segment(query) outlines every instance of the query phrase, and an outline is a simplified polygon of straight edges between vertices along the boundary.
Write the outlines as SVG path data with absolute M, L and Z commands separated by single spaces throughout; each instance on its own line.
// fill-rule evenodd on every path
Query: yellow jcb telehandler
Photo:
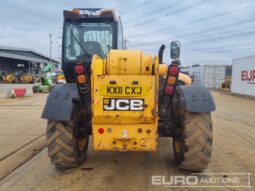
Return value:
M 86 160 L 90 134 L 94 150 L 99 151 L 117 151 L 121 152 L 138 151 L 156 152 L 158 145 L 158 138 L 163 137 L 173 137 L 173 145 L 164 145 L 169 148 L 173 146 L 175 161 L 179 168 L 195 171 L 200 171 L 206 168 L 210 160 L 212 149 L 212 127 L 211 112 L 215 110 L 215 104 L 209 91 L 205 87 L 191 85 L 191 78 L 180 72 L 179 67 L 180 44 L 176 41 L 171 42 L 171 57 L 173 61 L 167 66 L 163 61 L 163 53 L 165 46 L 161 46 L 157 56 L 147 55 L 141 51 L 129 50 L 123 50 L 123 37 L 121 20 L 115 11 L 110 9 L 75 9 L 71 11 L 64 11 L 63 43 L 62 66 L 67 83 L 55 87 L 49 95 L 43 112 L 42 117 L 48 120 L 47 133 L 48 155 L 54 165 L 58 168 L 68 168 L 78 166 Z

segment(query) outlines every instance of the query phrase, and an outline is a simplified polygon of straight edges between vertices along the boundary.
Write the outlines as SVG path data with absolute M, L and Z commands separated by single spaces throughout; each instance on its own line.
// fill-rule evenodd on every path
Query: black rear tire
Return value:
M 213 137 L 212 132 L 212 122 L 210 113 L 197 113 L 185 112 L 181 118 L 181 126 L 178 132 L 179 136 L 173 138 L 173 149 L 174 153 L 175 161 L 179 168 L 189 170 L 195 172 L 199 172 L 207 168 L 210 161 L 212 149 L 212 141 Z
M 73 122 L 53 121 L 49 120 L 48 123 L 47 130 L 47 134 L 48 156 L 50 157 L 51 161 L 52 165 L 53 164 L 58 168 L 67 168 L 76 167 L 80 165 L 86 160 L 89 140 L 89 135 L 81 137 L 83 138 L 78 138 L 74 136 L 74 132 L 77 125 Z M 81 145 L 81 141 L 83 141 L 82 147 Z

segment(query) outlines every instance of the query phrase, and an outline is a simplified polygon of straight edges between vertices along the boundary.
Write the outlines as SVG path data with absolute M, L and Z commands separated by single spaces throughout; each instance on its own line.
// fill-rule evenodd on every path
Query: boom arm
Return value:
M 36 79 L 34 80 L 37 81 L 38 81 L 43 73 L 46 72 L 52 71 L 51 70 L 53 66 L 52 64 L 47 64 L 39 73 Z

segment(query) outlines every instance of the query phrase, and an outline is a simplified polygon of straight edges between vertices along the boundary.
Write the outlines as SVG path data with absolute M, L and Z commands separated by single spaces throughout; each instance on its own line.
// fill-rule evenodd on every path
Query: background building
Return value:
M 190 75 L 194 79 L 193 84 L 196 85 L 202 85 L 208 88 L 213 88 L 217 89 L 221 88 L 221 84 L 224 80 L 224 79 L 228 74 L 226 73 L 229 73 L 227 69 L 227 66 L 229 69 L 229 66 L 223 65 L 200 65 L 196 66 L 184 68 L 183 68 L 180 70 Z
M 18 48 L 0 46 L 0 71 L 5 71 L 3 72 L 11 73 L 17 71 L 33 72 L 37 73 L 46 65 L 51 62 L 52 62 L 53 66 L 53 68 L 58 68 L 59 62 L 55 60 L 51 60 L 49 57 L 42 54 L 36 51 L 30 49 Z
M 251 96 L 255 96 L 255 54 L 254 56 L 250 56 L 241 58 L 233 59 L 232 62 L 232 77 L 231 92 L 233 93 Z

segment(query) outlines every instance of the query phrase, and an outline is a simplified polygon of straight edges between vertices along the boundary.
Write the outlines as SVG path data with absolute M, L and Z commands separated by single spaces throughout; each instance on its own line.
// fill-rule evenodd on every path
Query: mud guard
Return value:
M 183 85 L 177 87 L 177 91 L 180 97 L 181 101 L 181 105 L 182 105 L 185 107 L 186 111 L 192 112 L 196 112 L 198 113 L 215 111 L 216 107 L 212 96 L 208 89 L 203 86 L 199 86 L 191 85 L 190 86 L 186 85 L 187 86 Z
M 45 119 L 51 120 L 64 121 L 68 121 L 73 120 L 75 119 L 75 115 L 78 108 L 79 104 L 73 102 L 79 98 L 79 94 L 77 89 L 77 85 L 74 83 L 66 83 L 68 84 L 63 84 L 55 86 L 55 87 L 48 96 L 43 112 L 41 117 Z

